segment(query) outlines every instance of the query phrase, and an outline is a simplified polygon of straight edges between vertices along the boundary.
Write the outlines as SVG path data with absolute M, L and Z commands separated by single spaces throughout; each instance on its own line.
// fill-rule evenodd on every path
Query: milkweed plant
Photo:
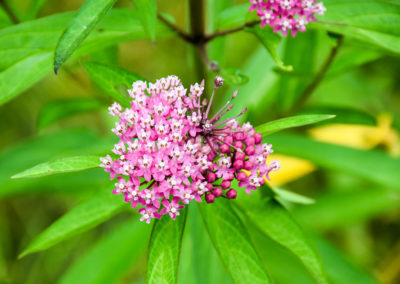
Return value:
M 362 105 L 390 107 L 388 89 L 380 89 L 386 96 L 379 102 L 355 95 L 357 91 L 370 95 L 369 83 L 354 83 L 364 74 L 362 65 L 386 56 L 397 56 L 400 52 L 400 6 L 394 1 L 366 0 L 249 0 L 235 1 L 198 0 L 176 1 L 136 0 L 129 1 L 101 0 L 73 1 L 81 4 L 75 12 L 61 12 L 66 1 L 31 1 L 28 10 L 11 1 L 0 2 L 0 103 L 13 106 L 4 110 L 5 116 L 25 107 L 34 109 L 38 103 L 13 99 L 23 93 L 30 99 L 40 91 L 39 102 L 52 95 L 78 89 L 95 95 L 47 102 L 40 110 L 18 113 L 28 121 L 37 114 L 37 136 L 0 154 L 0 183 L 4 196 L 26 193 L 28 205 L 19 213 L 12 200 L 5 211 L 5 243 L 18 236 L 0 255 L 0 280 L 8 283 L 357 283 L 395 283 L 400 276 L 382 265 L 367 273 L 344 258 L 332 243 L 341 233 L 340 225 L 367 219 L 398 207 L 399 137 L 389 113 L 372 115 L 362 110 Z M 41 193 L 72 194 L 74 206 L 68 200 L 60 207 L 67 212 L 36 223 L 41 225 L 51 221 L 44 230 L 7 228 L 12 223 L 54 206 Z M 351 254 L 366 268 L 379 261 L 375 258 L 363 259 L 368 254 L 353 246 Z M 359 226 L 356 236 L 369 244 L 376 233 L 366 234 Z M 0 145 L 13 141 L 13 131 L 8 131 Z M 396 258 L 387 244 L 386 264 Z M 84 125 L 85 129 L 65 129 L 70 123 Z M 346 231 L 348 244 L 355 243 L 352 232 Z M 352 187 L 351 193 L 344 194 L 342 187 Z M 20 260 L 8 261 L 13 252 Z M 29 193 L 40 193 L 35 199 L 29 199 Z M 360 70 L 348 77 L 346 71 Z M 373 78 L 371 64 L 367 78 Z M 374 190 L 367 191 L 370 182 Z

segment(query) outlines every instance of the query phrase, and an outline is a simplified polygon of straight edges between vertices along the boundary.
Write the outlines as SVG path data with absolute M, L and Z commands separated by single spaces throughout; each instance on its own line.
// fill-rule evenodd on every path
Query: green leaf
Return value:
M 30 6 L 26 16 L 23 17 L 27 20 L 29 20 L 34 19 L 48 0 L 32 0 L 30 4 Z
M 118 226 L 111 229 L 106 235 L 102 236 L 98 242 L 81 258 L 76 261 L 62 277 L 59 283 L 64 284 L 69 284 L 84 283 L 88 284 L 92 283 L 101 284 L 116 283 L 126 271 L 132 268 L 133 265 L 145 251 L 148 241 L 151 227 L 144 222 L 140 222 L 138 216 L 134 217 Z
M 217 29 L 218 30 L 226 29 L 240 26 L 242 25 L 246 22 L 248 14 L 248 9 L 250 6 L 250 3 L 249 3 L 244 4 L 230 7 L 221 12 L 218 18 L 218 22 Z
M 76 16 L 72 20 L 58 42 L 55 53 L 54 62 L 54 70 L 56 74 L 57 71 L 64 62 L 68 59 L 84 40 L 94 28 L 99 21 L 105 16 L 107 12 L 114 4 L 117 0 L 86 0 Z
M 172 220 L 169 216 L 163 216 L 160 220 L 156 220 L 153 229 L 150 240 L 148 258 L 146 276 L 146 283 L 152 284 L 169 283 L 175 284 L 177 280 L 178 265 L 183 233 L 186 221 L 187 209 L 180 210 L 180 216 L 177 216 L 176 220 Z
M 273 144 L 275 152 L 281 154 L 297 157 L 309 160 L 318 165 L 331 169 L 356 175 L 369 180 L 400 189 L 400 180 L 398 177 L 398 171 L 400 167 L 400 159 L 391 157 L 383 153 L 374 150 L 368 151 L 355 149 L 343 146 L 319 142 L 306 137 L 295 135 L 288 135 L 278 134 L 268 137 L 268 142 Z
M 157 10 L 157 5 L 156 0 L 133 0 L 135 6 L 138 12 L 138 16 L 145 30 L 149 36 L 152 42 L 153 41 L 154 42 L 156 38 L 156 32 Z
M 49 51 L 45 53 L 39 53 L 28 57 L 18 62 L 0 73 L 0 105 L 10 100 L 34 84 L 51 71 L 51 65 L 52 55 Z
M 0 5 L 0 28 L 2 28 L 12 25 L 13 23 L 9 16 L 8 15 Z
M 133 82 L 138 80 L 142 80 L 141 77 L 126 70 L 121 68 L 98 63 L 90 62 L 84 63 L 84 67 L 96 84 L 114 100 L 118 102 L 122 105 L 127 107 L 130 106 L 130 100 L 127 94 L 127 89 L 131 88 Z
M 273 32 L 272 28 L 266 27 L 262 28 L 258 25 L 253 25 L 255 26 L 245 28 L 245 31 L 249 32 L 255 35 L 268 51 L 273 59 L 280 69 L 284 70 L 285 71 L 292 71 L 294 67 L 290 66 L 286 66 L 278 54 L 277 50 L 278 46 L 281 41 L 281 36 L 277 33 Z
M 38 117 L 37 126 L 39 130 L 40 130 L 62 119 L 70 116 L 76 114 L 97 110 L 103 107 L 103 104 L 97 100 L 93 99 L 68 99 L 66 100 L 62 100 L 52 101 L 44 105 L 40 111 Z
M 373 276 L 364 271 L 359 267 L 352 263 L 341 254 L 333 245 L 329 243 L 321 237 L 314 235 L 313 240 L 320 254 L 329 276 L 330 283 L 335 284 L 352 283 L 375 284 L 379 283 Z
M 317 114 L 315 115 L 301 115 L 289 117 L 269 122 L 262 125 L 256 127 L 256 132 L 262 133 L 263 137 L 279 131 L 290 128 L 303 126 L 312 124 L 329 119 L 335 118 L 335 115 Z
M 103 186 L 108 179 L 107 176 L 102 169 L 96 169 L 79 173 L 64 174 L 62 178 L 58 176 L 49 176 L 38 179 L 9 179 L 14 174 L 41 163 L 54 159 L 78 155 L 84 152 L 86 155 L 92 155 L 109 151 L 110 147 L 117 142 L 115 137 L 105 138 L 101 138 L 94 133 L 86 130 L 63 130 L 29 139 L 13 146 L 5 149 L 0 154 L 0 197 L 18 193 L 29 192 L 34 193 L 44 191 L 61 190 L 65 192 L 69 192 L 74 191 L 79 184 L 90 188 Z
M 292 218 L 284 207 L 274 199 L 270 198 L 262 202 L 243 202 L 241 208 L 257 227 L 261 231 L 272 239 L 293 252 L 303 263 L 309 271 L 319 283 L 328 283 L 321 261 L 311 242 L 301 228 Z
M 389 212 L 400 207 L 400 197 L 398 193 L 389 190 L 365 188 L 364 189 L 352 190 L 349 192 L 334 192 L 323 195 L 318 198 L 316 203 L 312 205 L 295 208 L 293 215 L 303 224 L 314 229 L 323 230 L 327 230 L 345 226 L 363 221 L 379 215 L 385 212 Z
M 92 199 L 82 203 L 68 212 L 57 220 L 31 242 L 27 248 L 20 254 L 19 258 L 21 258 L 32 253 L 44 250 L 59 243 L 60 242 L 80 233 L 92 228 L 109 219 L 124 208 L 125 203 L 120 196 L 113 195 L 110 191 L 106 190 L 96 194 Z
M 249 80 L 249 78 L 243 74 L 242 74 L 240 70 L 227 68 L 229 69 L 225 69 L 221 70 L 221 75 L 224 79 L 227 84 L 236 86 L 238 85 L 242 85 L 246 84 Z
M 366 0 L 325 0 L 324 4 L 327 10 L 324 15 L 319 17 L 320 21 L 316 22 L 312 26 L 325 29 L 332 32 L 345 35 L 349 37 L 361 40 L 392 52 L 400 53 L 400 31 L 398 27 L 400 24 L 400 6 L 386 1 Z
M 301 195 L 297 193 L 285 190 L 281 188 L 273 187 L 271 187 L 271 190 L 276 194 L 275 198 L 277 198 L 279 200 L 289 201 L 289 202 L 301 204 L 311 204 L 315 203 L 315 200 L 311 198 Z
M 264 268 L 257 253 L 252 244 L 249 236 L 243 224 L 230 205 L 230 201 L 220 199 L 211 205 L 207 204 L 198 204 L 201 213 L 209 235 L 215 248 L 219 255 L 221 260 L 231 277 L 234 283 L 250 283 L 254 284 L 261 283 L 273 283 Z
M 35 166 L 20 173 L 14 175 L 12 178 L 26 178 L 37 177 L 68 172 L 82 171 L 83 170 L 99 167 L 100 163 L 100 156 L 77 156 L 75 157 L 69 157 L 53 161 L 43 163 Z

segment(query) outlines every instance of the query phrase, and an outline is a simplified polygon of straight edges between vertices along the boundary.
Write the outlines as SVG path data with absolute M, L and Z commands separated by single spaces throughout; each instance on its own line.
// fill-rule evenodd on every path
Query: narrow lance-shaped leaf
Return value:
M 285 71 L 292 71 L 294 67 L 290 66 L 286 66 L 278 54 L 277 48 L 281 40 L 281 38 L 279 34 L 275 33 L 270 27 L 261 28 L 258 24 L 253 26 L 245 28 L 245 31 L 249 32 L 255 35 L 268 51 L 275 62 L 279 68 Z
M 51 71 L 51 65 L 52 55 L 50 51 L 45 53 L 39 53 L 28 57 L 18 62 L 0 73 L 0 105 L 1 105 L 10 100 L 16 96 L 27 88 L 34 84 Z
M 112 7 L 116 0 L 87 0 L 80 9 L 77 15 L 73 18 L 68 27 L 61 37 L 56 48 L 54 62 L 54 68 L 55 74 L 60 67 L 73 53 L 89 34 L 100 20 L 104 17 L 108 10 Z
M 133 0 L 133 1 L 138 12 L 138 16 L 144 28 L 144 29 L 147 33 L 152 41 L 154 42 L 156 38 L 156 33 L 157 11 L 157 5 L 156 0 Z
M 44 105 L 39 114 L 37 123 L 38 129 L 42 129 L 60 120 L 73 115 L 86 112 L 97 110 L 104 107 L 102 103 L 97 100 L 93 99 L 69 99 L 65 100 L 61 100 L 53 101 Z
M 219 200 L 211 205 L 207 204 L 198 204 L 201 213 L 208 232 L 213 244 L 219 255 L 221 260 L 231 277 L 234 283 L 248 284 L 267 283 L 272 283 L 267 273 L 264 268 L 258 255 L 250 240 L 250 237 L 241 221 L 234 211 L 231 207 L 228 200 Z
M 125 203 L 121 200 L 119 196 L 115 196 L 109 190 L 103 191 L 87 201 L 82 203 L 64 215 L 56 221 L 38 236 L 34 240 L 20 255 L 20 258 L 34 252 L 42 251 L 52 246 L 77 234 L 92 228 L 109 219 L 122 210 Z
M 118 102 L 122 105 L 128 107 L 130 106 L 130 100 L 127 95 L 127 89 L 129 89 L 134 81 L 143 79 L 141 77 L 126 70 L 118 67 L 98 63 L 90 62 L 84 63 L 84 67 L 96 84 L 106 93 L 114 100 Z
M 180 216 L 177 216 L 175 220 L 173 220 L 167 215 L 156 221 L 154 225 L 150 240 L 146 276 L 146 283 L 151 284 L 168 283 L 175 284 L 177 280 L 178 265 L 181 243 L 186 220 L 187 210 L 184 209 L 180 211 Z
M 310 241 L 301 228 L 292 218 L 283 206 L 272 198 L 268 198 L 267 200 L 259 202 L 250 201 L 248 202 L 242 202 L 246 199 L 240 199 L 242 203 L 240 207 L 250 219 L 261 231 L 272 239 L 291 251 L 302 261 L 305 266 L 319 283 L 328 283 L 321 261 L 316 251 Z
M 317 114 L 315 115 L 301 115 L 290 117 L 285 118 L 273 121 L 271 121 L 256 127 L 256 131 L 261 133 L 264 136 L 266 136 L 279 131 L 290 128 L 303 126 L 312 124 L 326 120 L 331 119 L 335 117 L 335 115 Z
M 400 188 L 400 181 L 398 174 L 400 167 L 400 159 L 391 157 L 383 153 L 376 151 L 367 151 L 326 143 L 319 142 L 306 137 L 295 135 L 289 135 L 277 134 L 268 137 L 268 142 L 273 144 L 276 153 L 283 154 L 310 160 L 316 164 L 327 168 L 349 173 L 362 177 L 366 179 L 380 183 L 384 185 L 391 186 L 399 190 Z
M 151 227 L 144 222 L 140 222 L 138 216 L 133 216 L 131 219 L 116 227 L 111 228 L 110 232 L 102 236 L 96 244 L 81 258 L 74 263 L 63 276 L 59 283 L 64 284 L 71 284 L 82 283 L 89 284 L 93 283 L 100 284 L 116 283 L 133 265 L 140 257 L 145 252 L 149 237 Z
M 70 172 L 79 171 L 95 168 L 99 166 L 100 162 L 100 156 L 77 156 L 75 157 L 69 157 L 49 162 L 42 163 L 15 175 L 11 178 L 22 178 L 37 177 L 55 174 Z

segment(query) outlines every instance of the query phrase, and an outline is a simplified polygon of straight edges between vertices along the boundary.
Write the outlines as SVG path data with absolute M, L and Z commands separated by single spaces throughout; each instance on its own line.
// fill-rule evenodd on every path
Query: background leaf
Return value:
M 38 116 L 37 125 L 38 129 L 40 130 L 62 119 L 70 116 L 76 114 L 97 110 L 104 108 L 104 104 L 94 99 L 69 99 L 65 100 L 61 100 L 53 101 L 47 104 L 42 107 Z
M 207 204 L 198 204 L 204 222 L 213 244 L 219 255 L 221 260 L 231 277 L 234 283 L 272 283 L 262 264 L 258 255 L 249 239 L 249 236 L 241 221 L 231 207 L 228 200 L 222 200 L 220 199 L 211 205 Z
M 176 283 L 181 243 L 186 220 L 187 210 L 185 209 L 180 211 L 180 216 L 177 216 L 176 220 L 172 220 L 169 216 L 164 216 L 155 222 L 151 236 L 149 248 L 146 277 L 146 283 L 152 284 L 155 283 Z
M 52 246 L 77 234 L 94 227 L 99 224 L 109 219 L 124 208 L 125 203 L 120 196 L 116 196 L 111 193 L 111 189 L 107 191 L 102 191 L 87 201 L 82 203 L 68 212 L 50 226 L 32 241 L 28 247 L 20 254 L 20 258 L 32 253 L 44 250 Z
M 271 121 L 256 127 L 256 131 L 260 133 L 264 136 L 266 136 L 279 131 L 290 128 L 303 126 L 320 122 L 325 120 L 334 118 L 336 115 L 315 114 L 317 115 L 301 115 L 290 117 L 279 119 L 280 120 Z
M 99 167 L 100 163 L 100 156 L 77 156 L 75 157 L 69 157 L 58 160 L 53 161 L 40 164 L 33 167 L 34 168 L 27 169 L 20 173 L 14 175 L 12 178 L 21 178 L 38 177 L 42 176 L 62 173 L 67 172 L 71 172 L 84 170 Z
M 99 87 L 116 101 L 125 106 L 129 106 L 130 99 L 128 98 L 127 91 L 131 86 L 134 81 L 143 79 L 137 75 L 130 72 L 121 68 L 98 63 L 90 62 L 86 62 L 84 66 L 86 70 L 94 81 Z
M 316 251 L 310 241 L 301 228 L 292 218 L 283 206 L 275 200 L 271 198 L 269 198 L 258 204 L 254 202 L 249 203 L 245 203 L 240 207 L 250 219 L 261 231 L 272 239 L 291 251 L 300 259 L 317 281 L 319 283 L 328 283 L 321 261 Z
M 141 22 L 145 30 L 148 34 L 152 42 L 153 41 L 154 42 L 156 38 L 156 32 L 157 10 L 157 5 L 156 0 L 133 0 L 133 1 L 138 12 L 138 15 Z
M 377 151 L 367 151 L 315 141 L 309 138 L 296 135 L 287 135 L 277 134 L 267 138 L 268 142 L 273 144 L 276 153 L 302 158 L 312 161 L 318 165 L 332 169 L 357 175 L 363 178 L 400 189 L 400 179 L 398 179 L 397 174 L 400 164 L 400 159 L 391 157 Z
M 86 0 L 84 4 L 80 9 L 78 13 L 71 22 L 59 41 L 56 48 L 54 60 L 54 68 L 55 74 L 60 67 L 72 54 L 89 34 L 100 20 L 104 17 L 107 12 L 114 4 L 117 0 Z
M 134 216 L 129 220 L 124 222 L 116 227 L 114 227 L 106 234 L 81 258 L 72 265 L 63 276 L 59 283 L 64 284 L 86 283 L 88 284 L 95 283 L 100 284 L 115 283 L 125 273 L 132 268 L 133 265 L 145 251 L 150 233 L 150 226 L 143 222 L 140 222 L 138 216 Z

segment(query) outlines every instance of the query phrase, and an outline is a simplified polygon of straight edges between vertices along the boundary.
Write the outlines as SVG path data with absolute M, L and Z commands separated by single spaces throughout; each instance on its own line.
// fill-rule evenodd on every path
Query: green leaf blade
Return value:
M 219 200 L 211 205 L 207 204 L 197 204 L 202 216 L 208 232 L 213 244 L 219 255 L 222 262 L 229 273 L 234 283 L 250 283 L 254 284 L 261 283 L 273 283 L 264 268 L 258 255 L 251 242 L 248 234 L 241 221 L 231 207 L 228 200 Z
M 138 16 L 142 24 L 144 29 L 149 36 L 152 42 L 153 41 L 154 42 L 156 38 L 156 33 L 157 11 L 157 5 L 156 0 L 133 0 L 135 6 L 138 12 Z
M 320 258 L 310 241 L 301 228 L 292 218 L 284 207 L 277 201 L 271 198 L 265 202 L 259 203 L 248 203 L 241 207 L 254 224 L 265 234 L 275 241 L 293 252 L 303 263 L 316 280 L 320 283 L 328 283 Z
M 127 93 L 126 90 L 131 87 L 132 83 L 137 80 L 142 80 L 141 77 L 124 69 L 114 66 L 99 63 L 89 62 L 84 63 L 84 67 L 90 76 L 97 85 L 107 94 L 114 100 L 118 102 L 122 105 L 128 107 L 130 106 L 130 100 L 127 95 L 122 93 L 123 90 Z
M 383 153 L 374 150 L 366 151 L 343 146 L 320 142 L 303 136 L 291 134 L 276 134 L 267 138 L 268 142 L 273 144 L 276 153 L 292 156 L 309 160 L 318 165 L 330 169 L 350 173 L 374 182 L 400 189 L 400 180 L 398 177 L 398 173 L 400 166 L 400 159 L 391 157 Z
M 46 162 L 35 166 L 22 172 L 11 177 L 13 178 L 30 178 L 62 173 L 80 171 L 99 167 L 100 163 L 100 156 L 77 156 L 75 157 L 69 157 L 50 162 Z
M 331 119 L 335 117 L 335 115 L 318 114 L 314 115 L 301 115 L 289 117 L 273 121 L 268 122 L 262 125 L 256 127 L 256 131 L 260 133 L 264 136 L 266 136 L 279 131 L 290 128 L 303 126 L 312 124 L 320 122 L 326 120 Z
M 186 221 L 187 209 L 180 210 L 180 216 L 177 216 L 175 220 L 172 220 L 169 216 L 165 216 L 155 222 L 151 236 L 149 247 L 148 259 L 146 277 L 146 283 L 152 284 L 167 283 L 175 284 L 177 280 L 178 265 L 183 233 Z
M 54 60 L 54 70 L 56 74 L 60 67 L 73 53 L 90 33 L 99 21 L 105 16 L 107 12 L 114 4 L 117 0 L 87 0 L 73 19 L 68 27 L 61 37 L 56 48 Z
M 77 234 L 92 228 L 101 223 L 107 220 L 122 210 L 125 204 L 121 198 L 112 194 L 111 191 L 104 191 L 87 201 L 82 203 L 67 213 L 57 220 L 31 242 L 27 248 L 20 254 L 19 258 L 21 258 L 32 253 L 44 250 L 61 242 Z
M 113 227 L 109 233 L 101 237 L 99 241 L 81 258 L 76 261 L 61 278 L 60 283 L 64 284 L 87 283 L 85 284 L 115 283 L 125 273 L 126 273 L 144 252 L 150 235 L 150 226 L 139 220 L 138 216 L 134 216 L 129 220 L 116 227 Z

